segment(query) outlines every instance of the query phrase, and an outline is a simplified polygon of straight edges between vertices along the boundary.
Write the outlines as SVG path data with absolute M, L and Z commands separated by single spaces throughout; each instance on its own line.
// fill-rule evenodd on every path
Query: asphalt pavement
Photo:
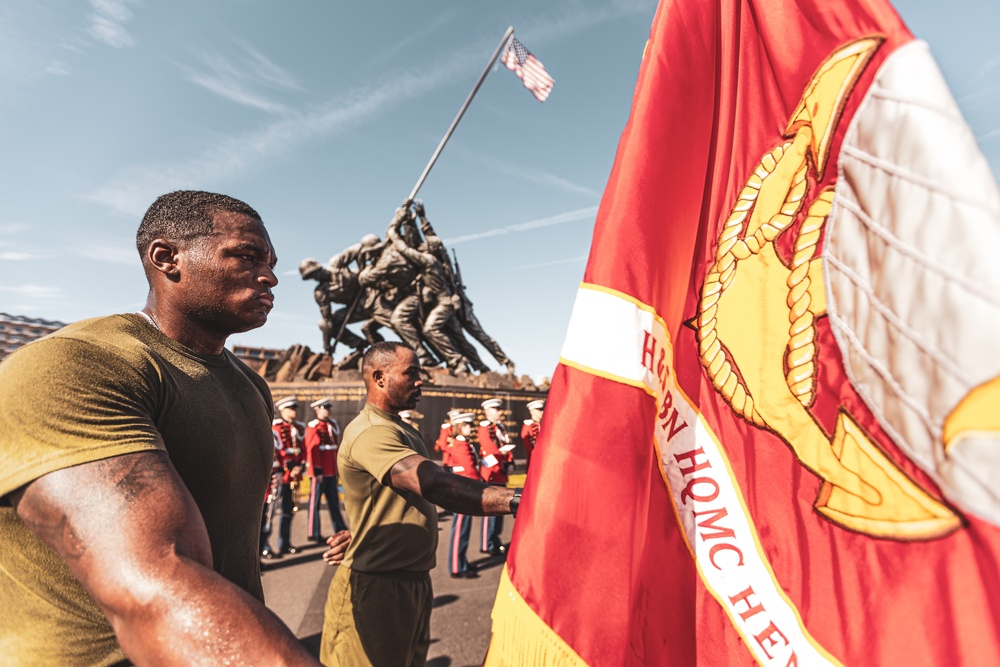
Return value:
M 434 608 L 431 621 L 431 645 L 428 655 L 428 667 L 462 667 L 482 664 L 490 641 L 491 626 L 490 615 L 498 586 L 504 558 L 479 553 L 480 518 L 474 520 L 468 553 L 469 561 L 478 568 L 479 577 L 472 579 L 452 579 L 447 570 L 447 548 L 451 526 L 451 515 L 442 511 L 439 515 L 439 538 L 436 568 L 431 572 L 434 594 Z M 302 499 L 292 526 L 292 544 L 302 549 L 297 554 L 262 562 L 262 577 L 266 603 L 289 627 L 314 655 L 318 655 L 327 590 L 336 567 L 326 565 L 321 557 L 325 547 L 308 541 L 306 537 L 306 500 Z M 504 519 L 504 543 L 509 544 L 514 519 L 508 515 Z M 333 533 L 329 515 L 324 505 L 322 515 L 324 536 Z M 277 520 L 272 537 L 272 546 L 276 545 Z M 518 482 L 517 476 L 512 476 L 512 482 Z

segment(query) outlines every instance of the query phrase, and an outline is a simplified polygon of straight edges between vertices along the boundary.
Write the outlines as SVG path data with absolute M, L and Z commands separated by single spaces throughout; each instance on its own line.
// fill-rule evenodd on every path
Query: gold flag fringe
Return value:
M 492 615 L 492 639 L 483 667 L 586 667 L 586 662 L 553 630 L 530 608 L 513 586 L 505 566 L 503 570 Z

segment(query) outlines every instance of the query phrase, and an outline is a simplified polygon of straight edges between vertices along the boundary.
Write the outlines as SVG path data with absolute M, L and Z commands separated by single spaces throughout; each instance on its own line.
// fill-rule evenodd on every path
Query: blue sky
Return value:
M 657 3 L 648 0 L 461 3 L 432 0 L 418 3 L 222 0 L 214 2 L 127 0 L 6 0 L 0 7 L 0 303 L 0 312 L 66 321 L 141 308 L 146 290 L 134 247 L 134 231 L 148 204 L 160 193 L 187 187 L 222 192 L 244 199 L 261 213 L 279 255 L 276 307 L 267 326 L 230 342 L 283 348 L 297 342 L 319 348 L 318 311 L 296 268 L 305 256 L 324 261 L 368 232 L 383 233 L 395 207 L 407 195 L 508 24 L 557 80 L 551 98 L 541 105 L 502 67 L 490 75 L 420 193 L 438 232 L 456 251 L 479 319 L 524 372 L 536 377 L 554 370 L 578 282 L 583 273 L 596 211 L 629 110 L 640 58 Z M 928 41 L 995 174 L 1000 173 L 1000 4 L 993 0 L 900 0 L 895 5 L 915 35 Z

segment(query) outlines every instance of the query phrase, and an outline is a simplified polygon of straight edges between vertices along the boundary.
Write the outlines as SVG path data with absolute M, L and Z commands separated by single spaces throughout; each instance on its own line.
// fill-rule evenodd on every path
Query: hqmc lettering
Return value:
M 736 537 L 735 531 L 721 523 L 729 514 L 725 507 L 706 509 L 693 512 L 698 536 L 703 542 L 720 541 L 712 545 L 709 551 L 709 561 L 716 569 L 721 571 L 726 567 L 740 567 L 744 565 L 744 556 L 742 550 L 733 542 Z M 718 482 L 710 475 L 712 467 L 702 448 L 697 448 L 674 455 L 679 471 L 686 479 L 686 483 L 680 495 L 682 503 L 686 505 L 691 501 L 695 503 L 709 503 L 715 501 L 721 492 Z M 691 476 L 695 473 L 702 473 L 697 476 Z
M 700 508 L 706 503 L 712 503 L 719 499 L 721 492 L 720 484 L 713 476 L 714 470 L 711 462 L 701 446 L 676 454 L 673 458 L 685 483 L 680 493 L 681 504 L 691 507 L 697 539 L 708 545 L 707 561 L 718 571 L 724 571 L 745 566 L 744 553 L 737 544 L 737 533 L 725 523 L 729 513 L 727 507 Z M 775 655 L 791 648 L 787 636 L 781 632 L 757 597 L 752 587 L 748 585 L 743 591 L 727 597 L 732 611 L 741 620 L 736 623 L 745 627 L 741 631 L 750 642 L 755 642 L 768 660 L 775 661 Z M 786 665 L 797 665 L 797 656 L 792 648 Z

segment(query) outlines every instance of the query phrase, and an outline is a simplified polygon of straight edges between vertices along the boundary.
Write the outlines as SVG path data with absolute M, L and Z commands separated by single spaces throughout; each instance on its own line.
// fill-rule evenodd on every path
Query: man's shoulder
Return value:
M 535 424 L 536 422 L 532 419 L 526 419 L 522 421 L 525 426 L 531 426 Z
M 320 419 L 316 418 L 307 423 L 307 427 L 311 428 L 315 428 L 321 423 L 322 423 Z
M 492 424 L 490 423 L 493 423 L 488 420 L 484 420 L 479 423 L 480 428 L 487 428 Z

